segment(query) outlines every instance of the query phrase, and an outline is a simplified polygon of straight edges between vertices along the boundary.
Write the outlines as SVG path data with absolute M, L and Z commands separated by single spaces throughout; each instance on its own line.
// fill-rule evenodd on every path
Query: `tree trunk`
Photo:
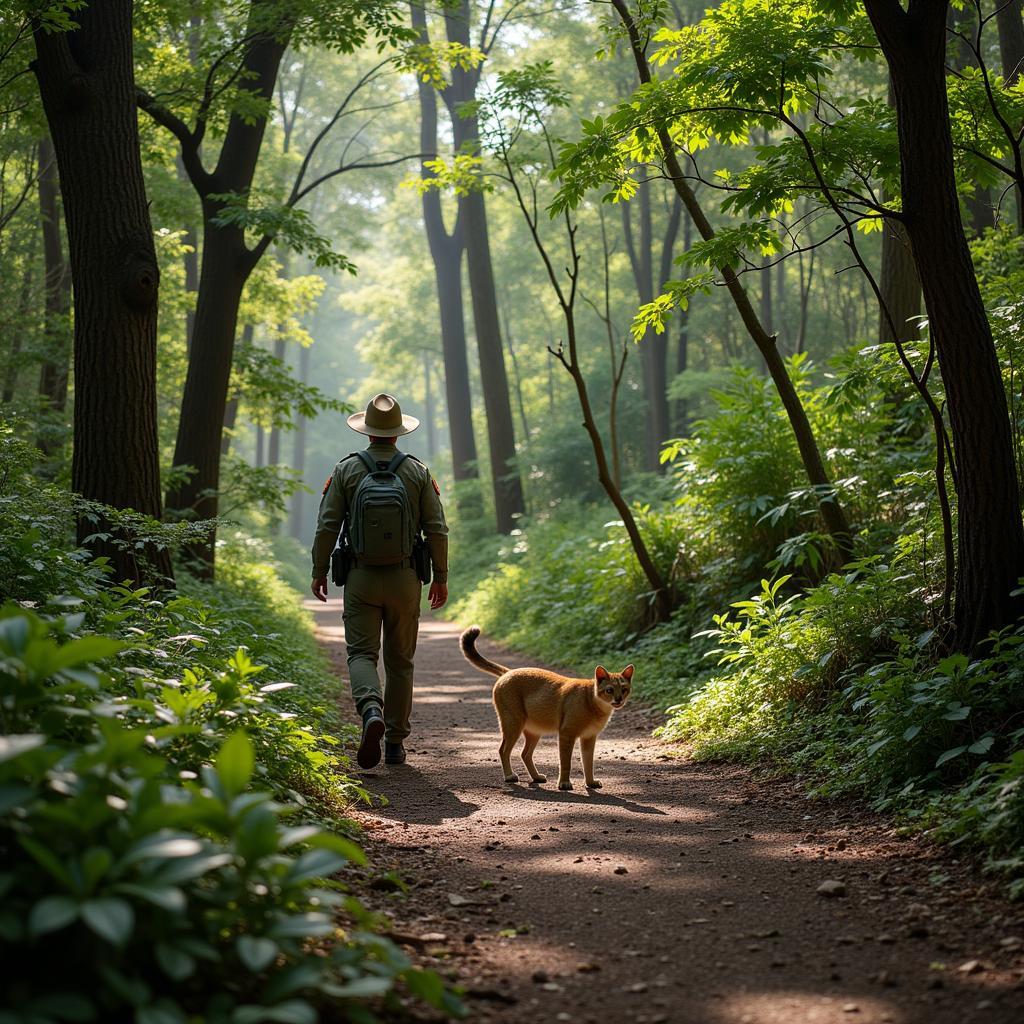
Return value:
M 957 520 L 958 569 L 955 586 L 954 639 L 959 650 L 973 651 L 989 632 L 1015 621 L 1021 602 L 1010 596 L 1024 570 L 1024 539 L 1011 432 L 1002 376 L 961 220 L 955 180 L 945 76 L 945 3 L 912 0 L 907 12 L 894 0 L 865 0 L 865 6 L 888 62 L 896 106 L 901 162 L 902 217 L 913 249 L 946 393 L 957 466 L 958 515 Z
M 445 227 L 440 195 L 434 189 L 422 193 L 422 209 L 428 244 L 434 267 L 439 306 L 445 385 L 454 478 L 456 483 L 477 479 L 479 474 L 472 418 L 472 403 L 468 369 L 461 273 L 461 256 L 463 247 L 461 210 L 450 235 Z M 418 87 L 421 119 L 420 126 L 420 151 L 431 155 L 437 151 L 437 95 L 431 84 L 420 81 Z M 469 518 L 479 514 L 479 491 L 456 487 L 456 500 L 461 510 Z M 419 30 L 423 41 L 429 42 L 423 8 L 412 2 L 410 8 L 413 27 Z M 424 179 L 434 174 L 428 168 L 420 167 Z
M 305 473 L 307 430 L 307 419 L 300 415 L 297 420 L 293 438 L 292 468 L 299 474 L 299 480 L 303 479 Z M 300 540 L 307 536 L 308 528 L 304 516 L 304 490 L 298 489 L 292 494 L 289 531 L 290 535 Z M 299 380 L 304 384 L 309 382 L 311 361 L 311 346 L 300 346 L 298 372 Z
M 182 242 L 186 249 L 182 257 L 185 279 L 185 290 L 188 304 L 186 310 L 185 330 L 186 352 L 190 354 L 195 320 L 195 298 L 199 285 L 199 254 L 198 231 L 195 223 L 186 223 L 183 230 Z M 189 179 L 179 151 L 176 157 L 176 168 L 179 181 L 189 185 Z
M 676 377 L 686 372 L 689 366 L 689 347 L 690 313 L 689 308 L 679 311 L 679 330 L 677 339 L 676 362 Z M 674 412 L 674 433 L 678 436 L 685 436 L 689 429 L 689 412 L 687 399 L 680 398 L 675 401 Z M 683 213 L 683 252 L 688 251 L 692 242 L 692 220 L 687 213 Z
M 796 440 L 806 475 L 819 496 L 819 514 L 836 547 L 840 559 L 845 560 L 852 552 L 852 539 L 847 519 L 825 467 L 813 430 L 778 349 L 777 341 L 760 322 L 747 294 L 734 270 L 727 265 L 718 268 L 749 335 L 764 359 L 784 407 Z M 702 238 L 709 240 L 715 237 L 715 232 L 688 182 L 678 159 L 675 144 L 665 127 L 658 127 L 657 132 L 668 175 Z M 626 29 L 641 82 L 651 82 L 650 70 L 639 31 L 624 0 L 611 0 Z
M 35 71 L 58 165 L 75 299 L 74 350 L 75 392 L 72 488 L 84 497 L 120 509 L 132 509 L 159 519 L 161 512 L 157 425 L 156 366 L 157 304 L 159 276 L 140 156 L 133 70 L 131 0 L 108 0 L 77 12 L 78 29 L 68 32 L 48 32 L 37 26 Z M 147 551 L 152 571 L 137 557 L 132 539 L 82 518 L 77 525 L 80 544 L 96 533 L 110 532 L 110 538 L 89 541 L 91 551 L 110 558 L 115 578 L 138 584 L 151 575 L 171 577 L 170 559 L 166 551 Z
M 70 336 L 71 280 L 62 245 L 57 164 L 50 138 L 44 135 L 39 142 L 39 174 L 38 189 L 44 260 L 44 331 L 43 354 L 39 380 L 39 393 L 45 408 L 50 414 L 41 426 L 37 439 L 37 444 L 46 456 L 51 456 L 62 447 L 65 439 L 63 422 L 68 388 L 69 361 L 71 354 Z
M 30 318 L 33 287 L 33 259 L 26 257 L 21 286 L 14 329 L 10 331 L 10 343 L 2 393 L 0 393 L 0 402 L 7 404 L 12 403 L 16 391 L 23 336 Z
M 996 15 L 1002 71 L 1007 84 L 1013 85 L 1024 70 L 1024 19 L 1022 19 L 1022 0 L 997 0 Z
M 437 449 L 435 415 L 432 380 L 431 353 L 424 348 L 422 355 L 424 378 L 424 418 L 426 422 L 427 450 L 428 459 L 432 465 L 437 455 Z
M 483 191 L 473 191 L 459 199 L 463 222 L 465 248 L 487 425 L 497 531 L 501 533 L 510 533 L 524 508 L 521 478 L 516 461 L 515 436 L 490 249 L 485 199 Z M 473 116 L 462 116 L 461 105 L 474 101 L 479 70 L 453 67 L 451 84 L 443 93 L 451 116 L 456 151 L 477 151 L 479 147 L 477 118 Z M 458 10 L 445 9 L 446 32 L 449 42 L 470 46 L 468 0 L 462 0 Z
M 881 343 L 890 344 L 897 340 L 904 343 L 921 336 L 920 324 L 915 318 L 920 315 L 921 301 L 921 284 L 908 237 L 902 224 L 886 218 L 883 228 L 881 268 L 879 287 L 888 318 L 884 310 L 880 311 L 879 335 Z M 895 337 L 890 326 L 890 317 L 897 333 Z
M 193 182 L 201 195 L 203 216 L 203 249 L 192 345 L 183 397 L 174 457 L 174 467 L 192 467 L 193 473 L 168 494 L 167 505 L 179 514 L 206 520 L 217 516 L 221 445 L 240 300 L 244 286 L 259 256 L 247 248 L 243 230 L 236 224 L 216 224 L 225 202 L 210 197 L 219 194 L 243 194 L 251 187 L 267 122 L 267 117 L 236 113 L 230 117 L 215 170 Z M 267 27 L 266 2 L 252 0 L 249 17 L 248 48 L 242 63 L 244 74 L 241 81 L 254 98 L 270 104 L 280 64 L 290 33 L 282 18 L 272 33 Z M 194 545 L 190 553 L 196 558 L 202 575 L 212 577 L 214 570 L 214 538 L 212 531 L 207 541 Z

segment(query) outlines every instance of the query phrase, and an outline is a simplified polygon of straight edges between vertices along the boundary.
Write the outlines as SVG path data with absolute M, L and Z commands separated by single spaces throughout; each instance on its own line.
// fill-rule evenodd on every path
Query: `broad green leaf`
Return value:
M 232 796 L 244 790 L 252 777 L 255 765 L 255 757 L 251 741 L 243 730 L 238 730 L 231 735 L 222 746 L 216 760 L 217 773 L 226 792 Z
M 254 972 L 259 972 L 272 963 L 279 951 L 277 943 L 268 938 L 243 935 L 238 938 L 236 945 L 239 958 L 244 965 Z
M 940 755 L 936 762 L 935 767 L 937 768 L 951 760 L 963 754 L 968 748 L 964 745 L 948 749 L 944 753 Z
M 79 905 L 76 901 L 66 896 L 49 896 L 36 903 L 32 908 L 29 915 L 29 932 L 34 937 L 58 930 L 69 924 L 78 917 Z
M 81 915 L 86 924 L 98 935 L 117 946 L 124 945 L 131 935 L 134 924 L 134 913 L 130 904 L 123 899 L 107 897 L 85 901 L 81 906 Z

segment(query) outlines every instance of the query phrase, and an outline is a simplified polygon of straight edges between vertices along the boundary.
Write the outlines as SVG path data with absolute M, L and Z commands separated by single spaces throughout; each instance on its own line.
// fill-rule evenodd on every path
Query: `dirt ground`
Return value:
M 636 705 L 617 712 L 598 743 L 595 772 L 605 788 L 587 792 L 576 759 L 573 792 L 558 792 L 555 738 L 542 739 L 535 761 L 550 780 L 543 785 L 505 785 L 497 758 L 498 732 L 490 695 L 492 680 L 464 662 L 457 645 L 459 627 L 425 617 L 420 633 L 413 729 L 407 765 L 364 772 L 365 785 L 387 801 L 363 814 L 374 871 L 369 903 L 393 920 L 392 936 L 416 956 L 465 988 L 470 1021 L 684 1024 L 768 1024 L 1024 1022 L 1024 907 L 1003 901 L 1000 885 L 981 879 L 971 866 L 897 834 L 891 823 L 851 803 L 808 802 L 795 784 L 761 779 L 745 768 L 688 761 L 679 748 L 650 738 L 655 721 Z M 322 640 L 339 672 L 345 664 L 339 601 L 311 603 Z M 480 651 L 512 666 L 528 663 L 483 638 Z M 838 882 L 839 896 L 818 893 L 823 882 Z

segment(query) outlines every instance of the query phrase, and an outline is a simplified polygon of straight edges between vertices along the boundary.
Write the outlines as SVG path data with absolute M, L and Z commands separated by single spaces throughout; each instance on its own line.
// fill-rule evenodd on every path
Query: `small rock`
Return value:
M 979 960 L 970 960 L 960 965 L 957 969 L 958 973 L 969 974 L 983 973 L 985 971 L 991 969 L 992 966 Z
M 576 970 L 580 973 L 594 973 L 600 971 L 601 969 L 599 964 L 592 962 L 586 962 L 578 965 Z
M 539 969 L 534 971 L 531 977 L 532 981 L 537 984 L 542 984 L 549 981 L 549 975 L 545 970 Z
M 860 1011 L 859 1005 L 854 1003 L 847 1003 L 842 1006 L 842 1013 L 859 1013 Z
M 1024 945 L 1024 940 L 1017 936 L 1008 936 L 999 940 L 999 946 L 1007 950 L 1015 950 Z
M 839 839 L 835 845 L 835 849 L 838 851 L 844 851 L 847 847 L 847 842 L 843 839 Z
M 648 991 L 648 985 L 644 982 L 638 982 L 629 986 L 624 989 L 625 992 L 635 994 L 641 994 Z
M 624 865 L 619 865 L 614 868 L 614 873 L 618 875 L 623 875 L 628 874 L 628 870 Z
M 895 944 L 895 937 L 889 934 L 881 934 L 877 937 L 876 941 L 882 944 Z
M 817 887 L 816 892 L 819 895 L 828 898 L 832 898 L 845 896 L 847 891 L 845 885 L 842 881 L 834 880 L 825 880 Z
M 461 895 L 453 893 L 449 893 L 447 898 L 450 905 L 454 907 L 464 906 L 473 903 L 473 901 Z
M 420 935 L 420 942 L 427 944 L 437 944 L 447 942 L 447 936 L 445 933 L 437 932 L 431 932 Z
M 561 992 L 563 987 L 554 982 L 549 982 L 542 983 L 541 988 L 546 991 L 553 992 Z

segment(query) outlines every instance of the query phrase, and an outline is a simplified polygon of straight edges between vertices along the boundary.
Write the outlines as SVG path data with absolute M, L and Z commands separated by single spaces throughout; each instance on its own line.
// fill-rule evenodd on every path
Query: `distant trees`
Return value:
M 509 533 L 524 508 L 521 478 L 516 460 L 515 435 L 490 246 L 485 196 L 481 190 L 473 189 L 457 195 L 457 219 L 450 234 L 444 227 L 439 196 L 424 194 L 424 215 L 438 282 L 447 373 L 450 361 L 454 379 L 449 387 L 462 393 L 461 351 L 465 349 L 461 294 L 456 297 L 456 288 L 461 288 L 461 271 L 456 265 L 465 251 L 487 425 L 497 531 Z M 469 0 L 460 0 L 444 8 L 444 25 L 452 57 L 447 81 L 435 82 L 449 114 L 455 152 L 472 157 L 479 151 L 479 123 L 474 107 L 481 73 L 478 59 L 474 58 L 471 34 L 472 11 Z M 476 49 L 481 58 L 493 47 L 506 18 L 494 16 L 496 4 L 489 4 L 484 14 Z M 421 144 L 436 143 L 436 102 L 424 95 L 425 83 L 420 82 Z M 467 452 L 476 445 L 464 422 L 452 422 L 453 460 L 466 465 Z M 414 2 L 411 6 L 413 23 L 423 46 L 431 47 L 424 9 Z M 455 416 L 461 421 L 465 414 L 455 410 Z M 461 451 L 455 451 L 456 437 Z M 463 468 L 463 478 L 471 475 Z
M 78 26 L 69 31 L 50 31 L 35 25 L 35 71 L 59 169 L 75 303 L 74 351 L 75 393 L 72 488 L 83 496 L 118 509 L 132 509 L 159 519 L 161 506 L 156 414 L 156 336 L 159 277 L 139 149 L 132 51 L 132 0 L 109 0 L 89 5 L 77 14 Z M 124 538 L 84 520 L 79 521 L 78 536 L 93 550 L 110 558 L 116 578 L 140 583 L 148 572 Z M 171 576 L 168 552 L 152 551 L 148 555 L 158 574 Z

